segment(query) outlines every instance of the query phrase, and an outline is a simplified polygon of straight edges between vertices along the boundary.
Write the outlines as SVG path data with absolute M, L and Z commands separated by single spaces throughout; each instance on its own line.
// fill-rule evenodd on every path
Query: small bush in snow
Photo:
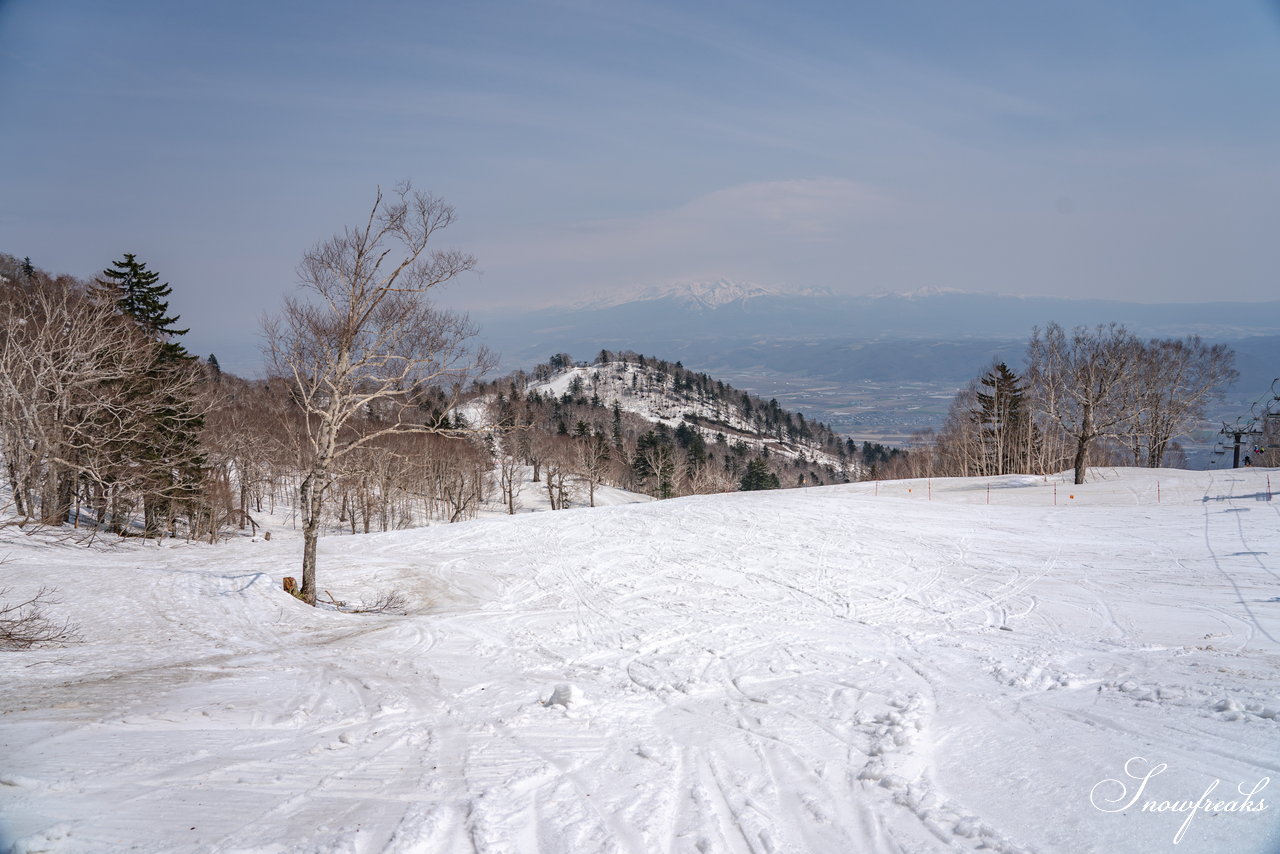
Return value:
M 350 613 L 385 613 L 403 615 L 407 613 L 408 602 L 405 596 L 399 591 L 393 589 L 379 592 L 373 600 L 361 603 L 357 606 L 350 609 Z
M 53 643 L 67 643 L 79 640 L 78 629 L 67 620 L 59 621 L 49 616 L 46 607 L 57 602 L 53 588 L 41 587 L 34 595 L 19 603 L 7 603 L 2 600 L 9 592 L 8 588 L 0 589 L 0 649 L 26 649 L 40 644 Z

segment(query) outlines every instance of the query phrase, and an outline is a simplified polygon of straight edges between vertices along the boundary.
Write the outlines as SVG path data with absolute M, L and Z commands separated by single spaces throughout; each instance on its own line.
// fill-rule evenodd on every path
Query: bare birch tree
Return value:
M 540 464 L 544 468 L 545 486 L 551 510 L 565 509 L 575 496 L 575 490 L 570 478 L 576 467 L 575 450 L 570 439 L 556 435 L 543 435 L 534 438 L 533 442 Z
M 594 499 L 597 486 L 601 484 L 609 469 L 612 457 L 611 450 L 607 440 L 602 432 L 597 432 L 582 438 L 576 442 L 577 465 L 583 481 L 586 485 L 588 493 L 588 502 L 590 507 L 595 507 Z
M 1173 438 L 1191 431 L 1204 417 L 1207 404 L 1222 395 L 1224 388 L 1234 382 L 1238 375 L 1234 367 L 1234 352 L 1224 344 L 1208 345 L 1195 335 L 1182 339 L 1156 339 L 1148 342 L 1143 351 L 1139 381 L 1134 385 L 1129 406 L 1133 416 L 1128 435 L 1134 466 L 1161 467 Z
M 1123 433 L 1125 424 L 1133 418 L 1131 389 L 1140 380 L 1143 346 L 1125 327 L 1112 323 L 1094 328 L 1077 327 L 1069 336 L 1058 323 L 1050 323 L 1043 331 L 1035 329 L 1028 347 L 1028 378 L 1035 404 L 1049 421 L 1062 429 L 1075 443 L 1074 468 L 1075 484 L 1084 483 L 1091 444 L 1100 438 Z
M 266 322 L 269 361 L 274 372 L 287 379 L 303 412 L 305 458 L 299 496 L 304 538 L 301 598 L 314 606 L 316 597 L 316 554 L 326 494 L 339 460 L 380 437 L 397 433 L 451 433 L 446 417 L 430 418 L 415 404 L 415 394 L 427 386 L 448 389 L 455 399 L 464 382 L 491 366 L 489 354 L 470 345 L 476 330 L 465 317 L 440 310 L 425 299 L 427 293 L 475 267 L 475 258 L 460 251 L 436 248 L 432 240 L 455 220 L 454 209 L 442 200 L 412 188 L 406 181 L 385 197 L 380 187 L 367 217 L 359 226 L 349 227 L 306 253 L 297 271 L 309 299 L 288 298 L 281 316 Z M 372 411 L 377 415 L 355 430 L 354 421 Z
M 501 446 L 497 459 L 498 464 L 497 483 L 504 507 L 509 515 L 514 515 L 516 511 L 516 502 L 521 492 L 523 486 L 522 477 L 523 468 L 517 453 L 512 446 L 516 443 L 511 435 L 502 436 Z

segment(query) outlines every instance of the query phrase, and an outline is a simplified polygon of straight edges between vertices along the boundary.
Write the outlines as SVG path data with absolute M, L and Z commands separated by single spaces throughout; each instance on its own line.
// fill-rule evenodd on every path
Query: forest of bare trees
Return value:
M 891 470 L 890 475 L 968 476 L 1019 473 L 1049 474 L 1072 469 L 1076 483 L 1083 483 L 1090 465 L 1175 466 L 1186 464 L 1176 439 L 1195 430 L 1205 418 L 1206 408 L 1236 379 L 1233 351 L 1224 345 L 1211 345 L 1196 337 L 1142 340 L 1117 324 L 1067 330 L 1054 322 L 1034 331 L 1028 345 L 1026 374 L 1020 376 L 1000 362 L 956 395 L 944 426 Z

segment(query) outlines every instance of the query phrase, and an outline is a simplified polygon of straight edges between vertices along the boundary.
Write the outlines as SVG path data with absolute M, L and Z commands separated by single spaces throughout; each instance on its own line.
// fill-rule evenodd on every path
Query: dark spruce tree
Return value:
M 1032 426 L 1021 378 L 1000 361 L 980 379 L 980 387 L 976 396 L 978 405 L 969 415 L 979 429 L 982 475 L 997 475 L 1023 472 L 1027 465 L 1030 431 Z
M 745 491 L 776 489 L 780 487 L 780 482 L 776 474 L 770 471 L 766 460 L 761 457 L 757 457 L 749 462 L 740 482 L 740 490 Z
M 146 264 L 137 260 L 134 254 L 126 253 L 121 260 L 116 262 L 95 281 L 96 292 L 105 298 L 113 300 L 120 313 L 134 319 L 149 337 L 158 342 L 164 351 L 163 358 L 171 360 L 189 357 L 184 347 L 172 340 L 186 334 L 189 330 L 174 327 L 180 317 L 169 315 L 168 299 L 173 291 L 168 283 L 160 283 L 158 274 L 147 269 Z
M 173 289 L 134 255 L 127 253 L 95 281 L 94 293 L 98 298 L 112 301 L 120 314 L 133 320 L 155 351 L 149 369 L 133 380 L 139 405 L 136 414 L 144 423 L 139 439 L 121 450 L 121 464 L 131 469 L 143 499 L 145 536 L 158 536 L 172 527 L 179 512 L 194 513 L 206 464 L 198 441 L 204 418 L 198 413 L 193 393 L 173 394 L 170 389 L 192 387 L 177 380 L 185 373 L 195 370 L 197 359 L 175 340 L 189 331 L 175 327 L 180 317 L 170 314 L 168 299 Z

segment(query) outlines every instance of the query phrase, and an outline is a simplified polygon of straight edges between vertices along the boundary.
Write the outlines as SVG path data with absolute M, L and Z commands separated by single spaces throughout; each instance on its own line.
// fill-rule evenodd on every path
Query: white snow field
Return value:
M 883 483 L 717 496 L 509 517 L 321 541 L 321 587 L 340 599 L 360 599 L 394 586 L 410 598 L 411 616 L 355 615 L 305 607 L 281 591 L 281 576 L 295 573 L 301 543 L 287 531 L 219 546 L 105 541 L 73 546 L 66 533 L 2 532 L 0 582 L 13 596 L 52 584 L 85 641 L 75 646 L 0 652 L 0 852 L 1070 852 L 1280 852 L 1280 791 L 1280 656 L 1280 500 L 1266 501 L 1278 471 L 1184 472 L 1097 469 L 1084 487 L 1033 477 Z

